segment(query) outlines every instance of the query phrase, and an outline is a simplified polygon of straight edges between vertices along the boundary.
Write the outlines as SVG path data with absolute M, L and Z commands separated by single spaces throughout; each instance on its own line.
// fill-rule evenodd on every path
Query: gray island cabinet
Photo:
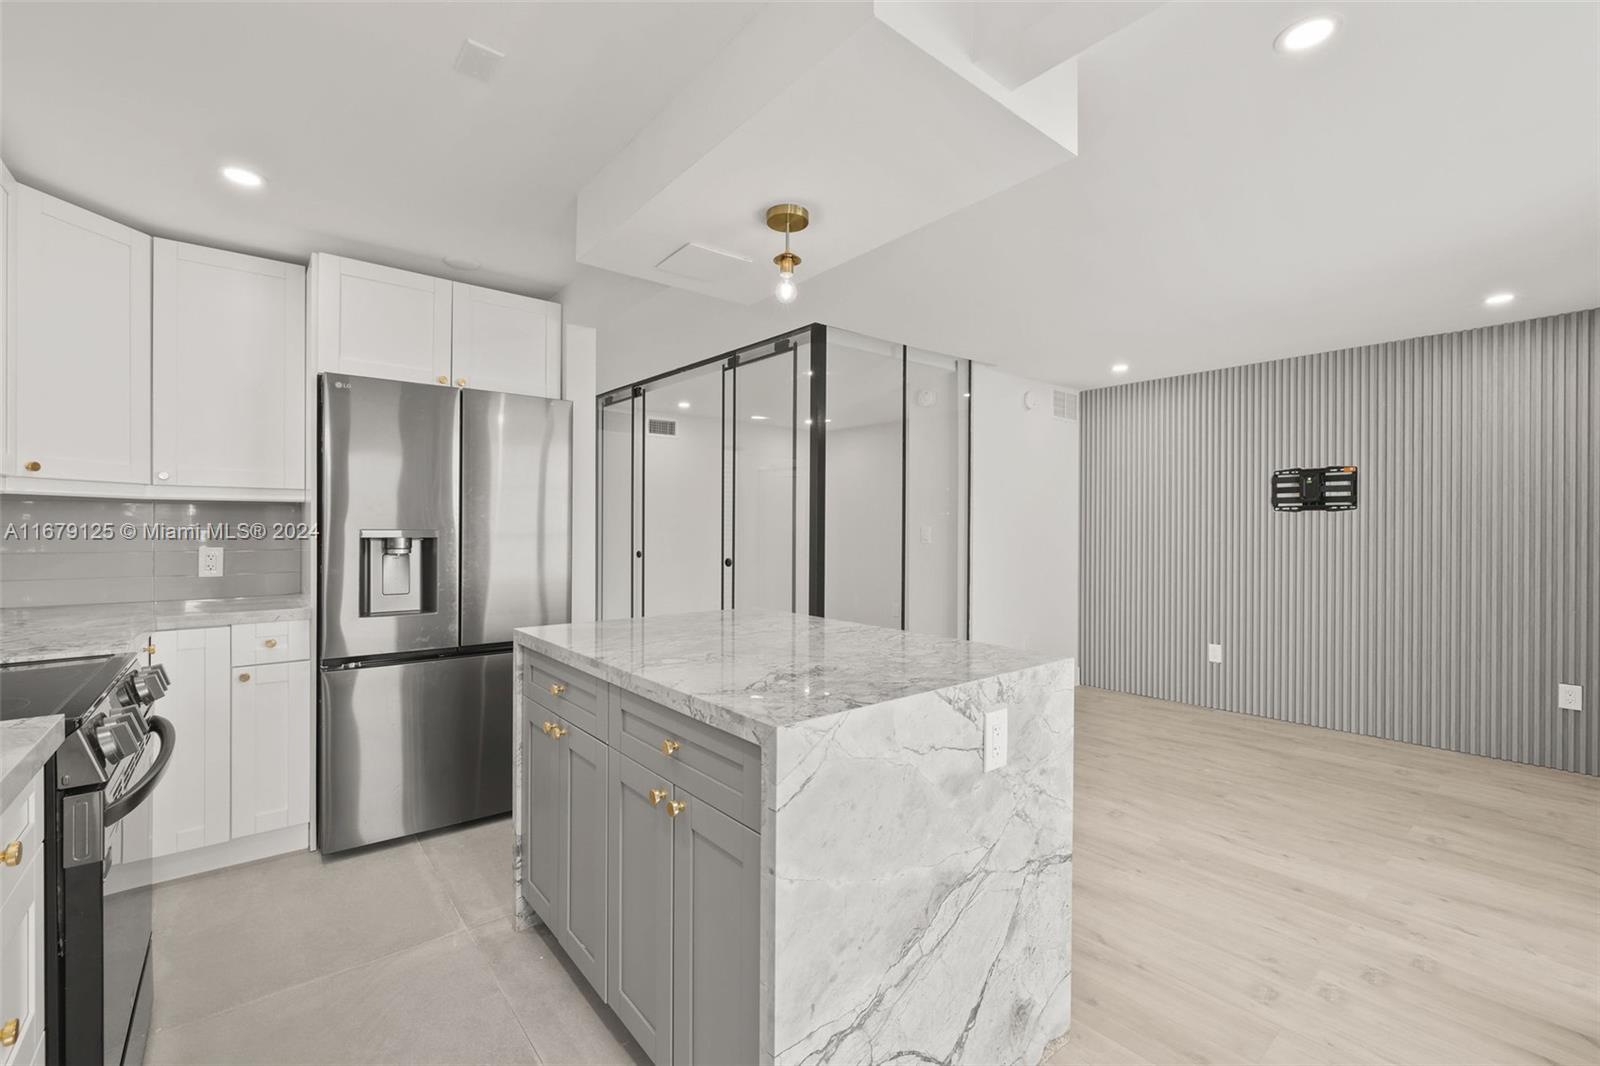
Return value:
M 657 1066 L 910 1061 L 1035 1064 L 1069 1026 L 1074 663 L 1009 649 L 785 613 L 739 610 L 516 630 L 516 903 L 519 928 L 540 920 Z M 985 750 L 985 730 L 1005 733 L 1001 757 Z

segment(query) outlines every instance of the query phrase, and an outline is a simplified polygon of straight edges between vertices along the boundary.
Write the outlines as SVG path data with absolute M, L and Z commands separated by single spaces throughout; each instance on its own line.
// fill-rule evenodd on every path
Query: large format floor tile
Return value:
M 178 1027 L 154 1032 L 145 1057 L 150 1066 L 185 1063 L 206 1064 L 535 1063 L 539 1062 L 486 960 L 463 930 L 342 972 L 326 976 Z
M 463 926 L 441 881 L 418 843 L 413 839 L 327 858 L 311 853 L 296 854 L 159 886 L 155 894 L 153 961 L 157 992 L 153 1021 L 157 1027 L 169 1027 L 432 940 Z
M 553 1066 L 645 1066 L 649 1059 L 567 958 L 545 927 L 519 934 L 508 919 L 474 927 L 470 933 L 485 954 L 543 1062 Z
M 425 834 L 417 838 L 465 925 L 475 925 L 498 918 L 510 918 L 512 911 L 510 881 L 515 841 L 511 819 L 507 816 Z

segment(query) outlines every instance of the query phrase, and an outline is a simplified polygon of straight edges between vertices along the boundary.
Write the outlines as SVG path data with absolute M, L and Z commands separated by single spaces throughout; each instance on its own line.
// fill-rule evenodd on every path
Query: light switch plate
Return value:
M 209 546 L 203 545 L 199 548 L 198 559 L 198 577 L 219 577 L 224 575 L 224 549 L 220 546 Z
M 1207 648 L 1207 659 L 1209 663 L 1220 664 L 1223 660 L 1223 649 L 1221 644 L 1215 643 L 1208 643 Z
M 1006 707 L 985 712 L 984 719 L 984 771 L 988 772 L 1001 768 L 1006 764 L 1008 756 L 1008 712 Z
M 1558 688 L 1558 708 L 1565 710 L 1582 711 L 1582 686 L 1574 684 L 1559 683 Z

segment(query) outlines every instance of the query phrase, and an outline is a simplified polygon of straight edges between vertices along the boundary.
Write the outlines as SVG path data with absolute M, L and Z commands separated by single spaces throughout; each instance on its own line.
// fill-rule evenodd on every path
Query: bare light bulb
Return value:
M 786 304 L 793 303 L 797 297 L 798 293 L 797 287 L 793 280 L 793 272 L 782 272 L 775 290 L 775 295 L 779 302 Z

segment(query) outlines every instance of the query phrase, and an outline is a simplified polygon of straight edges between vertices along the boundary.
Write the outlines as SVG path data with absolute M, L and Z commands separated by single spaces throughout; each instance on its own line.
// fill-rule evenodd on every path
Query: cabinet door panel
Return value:
M 45 939 L 44 918 L 44 862 L 31 861 L 18 868 L 6 868 L 6 872 L 20 875 L 22 881 L 6 893 L 0 909 L 0 1021 L 17 1021 L 16 1042 L 8 1048 L 0 1048 L 0 1066 L 25 1066 L 39 1053 L 43 1032 Z
M 672 1062 L 672 899 L 673 823 L 664 800 L 651 803 L 650 790 L 668 791 L 667 781 L 612 750 L 611 755 L 609 909 L 610 963 L 607 974 L 609 1005 L 657 1066 Z
M 148 484 L 150 477 L 151 319 L 151 244 L 148 236 L 27 187 L 17 187 L 13 344 L 7 354 L 5 473 L 26 476 Z
M 154 242 L 153 460 L 154 484 L 267 488 L 304 487 L 305 379 L 304 326 L 305 270 L 299 266 L 159 239 Z
M 554 931 L 571 959 L 602 997 L 605 993 L 607 915 L 606 886 L 608 827 L 608 750 L 593 737 L 563 721 L 567 733 L 559 742 L 563 803 L 567 812 L 563 843 L 565 852 L 560 919 Z
M 236 838 L 309 821 L 311 707 L 309 667 L 305 662 L 256 666 L 233 670 L 231 789 L 232 836 Z
M 758 1044 L 759 835 L 716 809 L 680 790 L 676 797 L 686 805 L 675 820 L 673 878 L 673 1056 L 676 1063 L 756 1063 Z
M 164 665 L 172 684 L 154 711 L 173 722 L 179 740 L 161 783 L 147 804 L 151 811 L 153 856 L 161 856 L 228 841 L 231 831 L 231 706 L 228 628 L 215 628 L 156 632 L 151 639 L 151 663 Z M 124 860 L 145 856 L 124 855 Z
M 317 326 L 319 369 L 421 383 L 447 383 L 451 369 L 451 287 L 448 281 L 335 256 L 317 255 L 314 260 L 317 273 Z
M 478 389 L 554 397 L 560 397 L 561 305 L 524 296 L 454 283 L 452 305 L 452 358 L 455 384 Z
M 551 930 L 559 929 L 561 909 L 561 887 L 565 881 L 562 869 L 565 856 L 562 839 L 568 815 L 564 805 L 566 796 L 561 781 L 561 750 L 559 742 L 542 730 L 542 724 L 556 720 L 546 711 L 525 697 L 523 704 L 524 779 L 523 783 L 525 840 L 523 858 L 523 891 L 533 909 Z

